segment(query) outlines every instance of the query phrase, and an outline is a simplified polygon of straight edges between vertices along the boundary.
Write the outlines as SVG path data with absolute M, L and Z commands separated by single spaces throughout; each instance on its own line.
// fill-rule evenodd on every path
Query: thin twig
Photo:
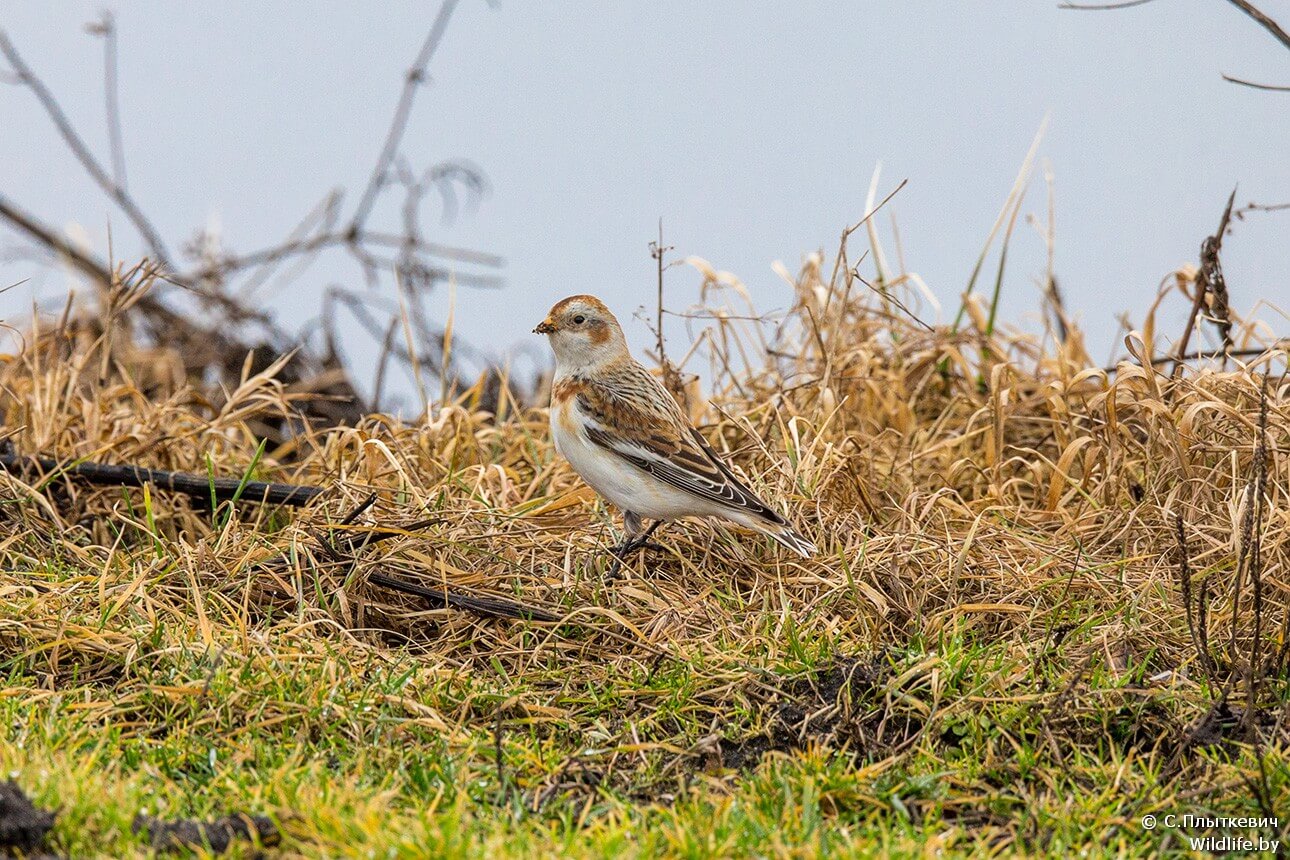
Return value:
M 226 254 L 209 240 L 199 250 L 198 262 L 183 272 L 176 269 L 158 232 L 127 191 L 118 96 L 118 36 L 115 19 L 108 13 L 87 29 L 105 38 L 105 85 L 113 175 L 98 161 L 49 88 L 28 66 L 5 32 L 0 29 L 0 51 L 14 70 L 13 81 L 30 89 L 91 179 L 125 212 L 150 249 L 160 281 L 188 290 L 213 317 L 207 327 L 172 309 L 161 294 L 148 295 L 135 305 L 144 325 L 158 340 L 175 344 L 194 365 L 218 369 L 223 377 L 239 373 L 246 352 L 267 345 L 279 353 L 297 347 L 302 340 L 279 329 L 266 312 L 255 311 L 248 294 L 274 276 L 281 280 L 297 276 L 323 250 L 342 248 L 358 263 L 370 287 L 378 285 L 381 273 L 395 269 L 417 304 L 419 294 L 453 276 L 457 283 L 481 287 L 499 287 L 501 278 L 476 271 L 457 272 L 454 265 L 436 263 L 438 259 L 488 268 L 500 268 L 504 262 L 495 255 L 428 241 L 421 235 L 418 208 L 427 193 L 437 188 L 443 196 L 445 217 L 456 211 L 459 202 L 452 183 L 463 183 L 471 193 L 484 193 L 487 185 L 480 172 L 466 161 L 434 165 L 417 177 L 402 168 L 399 176 L 407 191 L 402 234 L 369 230 L 366 225 L 378 197 L 390 181 L 418 86 L 425 80 L 426 69 L 443 38 L 457 0 L 445 0 L 410 70 L 372 175 L 351 221 L 339 225 L 339 192 L 333 192 L 277 245 L 243 254 Z M 76 247 L 56 230 L 12 201 L 0 196 L 0 222 L 6 222 L 92 281 L 110 289 L 115 279 L 109 264 Z M 433 337 L 427 338 L 423 358 L 426 362 L 445 364 Z M 307 367 L 327 362 L 302 350 L 297 361 Z M 297 266 L 274 275 L 279 262 L 295 258 Z M 240 274 L 242 290 L 226 291 L 229 280 Z M 251 322 L 264 332 L 243 332 L 242 324 Z
M 127 177 L 119 103 L 117 33 L 114 14 L 109 10 L 104 10 L 100 21 L 87 26 L 87 31 L 104 39 L 104 81 L 105 113 L 115 182 L 123 189 L 127 188 Z
M 1101 11 L 1116 10 L 1134 7 L 1144 5 L 1154 0 L 1124 0 L 1120 2 L 1101 4 L 1085 4 L 1070 2 L 1064 2 L 1059 4 L 1058 9 L 1088 11 Z
M 847 243 L 851 235 L 863 226 L 897 194 L 903 189 L 908 182 L 908 178 L 905 178 L 881 201 L 870 210 L 857 222 L 843 229 L 841 236 L 839 249 L 829 281 L 830 286 L 834 284 L 845 256 Z M 834 291 L 830 290 L 826 299 L 824 311 L 829 311 Z
M 664 303 L 664 285 L 665 255 L 672 248 L 663 244 L 662 220 L 660 216 L 658 224 L 658 239 L 649 243 L 651 258 L 655 260 L 657 266 L 656 319 L 654 326 L 657 353 L 656 357 L 662 374 L 665 387 L 689 409 L 689 400 L 680 370 L 666 357 L 663 331 Z
M 80 250 L 65 239 L 54 229 L 0 193 L 0 218 L 65 260 L 91 280 L 106 290 L 112 288 L 114 277 L 107 264 Z M 180 330 L 194 335 L 195 339 L 209 345 L 230 345 L 228 335 L 218 330 L 198 327 L 168 307 L 155 296 L 143 295 L 135 302 L 139 308 L 153 318 L 156 325 L 170 328 L 172 332 Z M 266 328 L 268 336 L 275 340 L 284 341 L 285 335 L 270 323 L 264 314 L 248 310 L 223 294 L 198 291 L 200 297 L 222 308 L 233 322 L 254 320 Z M 243 356 L 250 347 L 238 347 Z M 148 275 L 157 274 L 149 268 Z
M 897 298 L 889 293 L 880 290 L 860 275 L 858 270 L 862 260 L 851 269 L 850 274 L 860 281 L 869 289 L 881 297 L 893 303 L 898 309 L 902 311 L 914 322 L 929 332 L 935 332 L 935 328 L 921 319 L 916 314 Z
M 190 273 L 190 279 L 197 280 L 217 274 L 279 262 L 290 257 L 344 245 L 366 245 L 394 249 L 409 249 L 445 259 L 471 263 L 486 267 L 497 268 L 505 264 L 499 256 L 483 252 L 385 233 L 366 231 L 353 232 L 349 227 L 342 231 L 324 233 L 304 239 L 291 240 L 274 246 L 243 254 L 227 256 L 214 263 L 208 263 Z
M 1290 34 L 1280 27 L 1276 21 L 1271 18 L 1247 0 L 1227 0 L 1271 33 L 1285 48 L 1290 49 Z
M 327 233 L 335 227 L 343 197 L 342 189 L 333 189 L 291 229 L 278 247 L 288 246 L 304 241 L 314 234 Z M 230 257 L 221 254 L 221 250 L 210 239 L 210 235 L 203 232 L 200 255 L 206 266 L 198 276 L 190 278 L 193 282 L 201 282 L 209 275 L 214 287 L 219 288 L 226 274 L 238 270 L 225 267 Z M 274 277 L 285 257 L 249 266 L 252 271 L 235 293 L 240 301 L 249 302 L 255 292 L 263 287 Z M 296 265 L 296 272 L 302 272 L 321 252 L 321 248 L 302 252 Z
M 51 227 L 45 224 L 0 192 L 0 216 L 22 232 L 65 259 L 89 278 L 106 287 L 111 285 L 112 275 L 105 265 L 71 245 Z
M 1251 202 L 1251 203 L 1235 212 L 1236 217 L 1241 218 L 1245 213 L 1257 211 L 1264 212 L 1272 212 L 1290 210 L 1290 203 L 1276 204 L 1258 204 Z
M 444 0 L 423 45 L 412 66 L 406 73 L 404 86 L 385 141 L 371 176 L 357 207 L 350 226 L 351 233 L 356 235 L 362 231 L 374 205 L 377 197 L 388 181 L 388 173 L 396 155 L 405 131 L 417 90 L 425 79 L 428 66 L 446 31 L 447 26 L 458 0 Z
M 664 297 L 664 264 L 665 248 L 663 242 L 662 218 L 660 217 L 658 223 L 658 237 L 657 242 L 651 244 L 651 254 L 657 264 L 656 336 L 658 359 L 661 365 L 667 365 L 664 342 L 663 329 Z
M 1223 79 L 1232 83 L 1252 88 L 1266 91 L 1283 92 L 1290 92 L 1290 86 L 1272 85 L 1260 83 L 1238 78 L 1226 74 L 1222 74 Z
M 0 28 L 0 50 L 21 82 L 31 90 L 71 151 L 94 181 L 118 206 L 135 226 L 156 259 L 168 270 L 174 270 L 171 258 L 158 232 L 128 192 L 109 175 L 99 163 L 65 114 L 56 98 L 40 78 L 36 76 L 20 55 L 4 30 Z

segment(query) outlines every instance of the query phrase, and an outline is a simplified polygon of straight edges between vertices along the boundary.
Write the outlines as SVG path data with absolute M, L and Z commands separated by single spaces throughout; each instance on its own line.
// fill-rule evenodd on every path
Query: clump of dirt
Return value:
M 885 684 L 893 676 L 892 667 L 886 655 L 881 653 L 854 657 L 835 657 L 811 677 L 793 679 L 780 686 L 780 694 L 771 700 L 772 713 L 768 729 L 760 734 L 738 740 L 722 739 L 718 751 L 719 761 L 709 762 L 730 769 L 747 769 L 756 765 L 766 753 L 798 750 L 814 745 L 846 750 L 857 757 L 884 754 L 914 736 L 922 727 L 922 721 L 915 715 L 894 712 L 885 694 Z
M 772 751 L 786 751 L 799 748 L 786 737 L 776 737 L 776 733 L 773 729 L 770 734 L 759 735 L 737 741 L 726 739 L 720 741 L 717 758 L 708 762 L 709 768 L 715 766 L 738 770 L 752 769 L 764 755 Z
M 21 852 L 25 856 L 30 856 L 42 843 L 53 824 L 57 813 L 37 808 L 14 781 L 0 782 L 0 853 Z
M 163 850 L 207 847 L 214 853 L 224 853 L 237 840 L 251 841 L 258 839 L 259 844 L 266 846 L 276 845 L 280 840 L 280 833 L 275 823 L 268 817 L 237 813 L 211 821 L 188 819 L 162 819 L 144 815 L 137 816 L 132 825 L 132 831 L 137 834 L 145 830 L 154 849 Z

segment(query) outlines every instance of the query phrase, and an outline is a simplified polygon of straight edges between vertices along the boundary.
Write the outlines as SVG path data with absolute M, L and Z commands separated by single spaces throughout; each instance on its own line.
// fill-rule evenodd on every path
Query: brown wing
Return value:
M 667 391 L 639 365 L 609 376 L 603 381 L 585 381 L 577 396 L 577 406 L 587 420 L 586 431 L 590 440 L 660 480 L 697 497 L 732 509 L 745 511 L 776 525 L 785 525 L 786 521 L 763 502 L 736 477 L 688 421 Z

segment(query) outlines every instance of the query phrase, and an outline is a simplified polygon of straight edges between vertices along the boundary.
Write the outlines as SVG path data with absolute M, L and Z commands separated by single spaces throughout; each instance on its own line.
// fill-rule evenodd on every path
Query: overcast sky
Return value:
M 523 341 L 554 300 L 577 291 L 600 294 L 620 313 L 638 346 L 649 336 L 631 312 L 653 302 L 654 274 L 647 247 L 662 216 L 668 244 L 740 275 L 764 309 L 784 308 L 790 296 L 770 266 L 778 259 L 795 271 L 804 252 L 835 249 L 840 228 L 861 216 L 870 176 L 881 161 L 883 193 L 907 177 L 909 184 L 893 202 L 906 261 L 951 311 L 1035 132 L 1047 113 L 1051 125 L 1039 151 L 1056 179 L 1057 273 L 1074 311 L 1107 354 L 1117 311 L 1140 319 L 1163 275 L 1195 257 L 1234 184 L 1241 202 L 1290 202 L 1290 96 L 1226 84 L 1220 73 L 1290 85 L 1290 54 L 1229 3 L 1218 0 L 1164 0 L 1117 12 L 1063 12 L 1054 0 L 827 3 L 714 2 L 588 3 L 462 0 L 416 105 L 403 150 L 416 165 L 464 157 L 484 168 L 493 189 L 480 205 L 446 228 L 430 213 L 432 238 L 498 253 L 507 260 L 502 292 L 459 291 L 460 333 L 498 354 Z M 248 251 L 281 238 L 330 187 L 361 190 L 379 148 L 405 72 L 434 16 L 433 3 L 130 2 L 114 5 L 120 34 L 121 104 L 130 187 L 175 248 L 206 224 L 219 223 L 227 246 Z M 119 259 L 144 252 L 125 219 L 91 188 L 25 89 L 0 83 L 0 189 L 54 224 L 82 229 L 103 253 L 109 224 Z M 102 2 L 9 2 L 0 23 L 106 159 L 101 46 L 82 26 L 98 16 Z M 1227 240 L 1224 261 L 1235 304 L 1243 310 L 1262 298 L 1290 307 L 1290 213 L 1253 215 Z M 1003 316 L 1015 322 L 1034 318 L 1045 251 L 1034 229 L 1022 227 L 1010 255 Z M 361 283 L 343 254 L 325 258 L 273 304 L 291 323 L 315 313 L 324 286 Z M 0 311 L 13 321 L 32 300 L 56 304 L 66 292 L 67 277 L 12 259 L 0 264 L 0 281 L 30 280 L 0 299 Z M 668 274 L 670 302 L 681 308 L 695 299 L 698 275 L 680 268 Z M 1043 216 L 1047 194 L 1039 171 L 1023 212 Z M 1290 25 L 1290 1 L 1264 0 L 1264 10 Z M 377 350 L 356 334 L 353 349 L 360 364 Z M 383 225 L 398 228 L 392 205 L 377 213 Z

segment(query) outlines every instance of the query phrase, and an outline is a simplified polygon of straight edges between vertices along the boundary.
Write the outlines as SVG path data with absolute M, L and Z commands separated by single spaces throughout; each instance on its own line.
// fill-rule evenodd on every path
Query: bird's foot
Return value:
M 648 539 L 635 538 L 603 549 L 602 552 L 622 558 L 638 550 L 662 550 L 666 548 L 662 545 Z
M 645 549 L 662 550 L 662 546 L 650 540 L 654 532 L 663 524 L 664 520 L 655 520 L 648 528 L 629 538 L 624 536 L 623 541 L 606 550 L 615 557 L 607 573 L 607 579 L 612 580 L 617 578 L 623 562 L 627 556 L 638 550 Z M 640 516 L 628 511 L 626 522 L 627 531 L 634 531 L 640 528 L 641 522 Z
M 664 546 L 650 540 L 644 534 L 635 538 L 625 540 L 618 544 L 603 550 L 613 556 L 613 560 L 606 574 L 606 578 L 611 581 L 618 578 L 623 563 L 629 555 L 640 550 L 663 550 Z

